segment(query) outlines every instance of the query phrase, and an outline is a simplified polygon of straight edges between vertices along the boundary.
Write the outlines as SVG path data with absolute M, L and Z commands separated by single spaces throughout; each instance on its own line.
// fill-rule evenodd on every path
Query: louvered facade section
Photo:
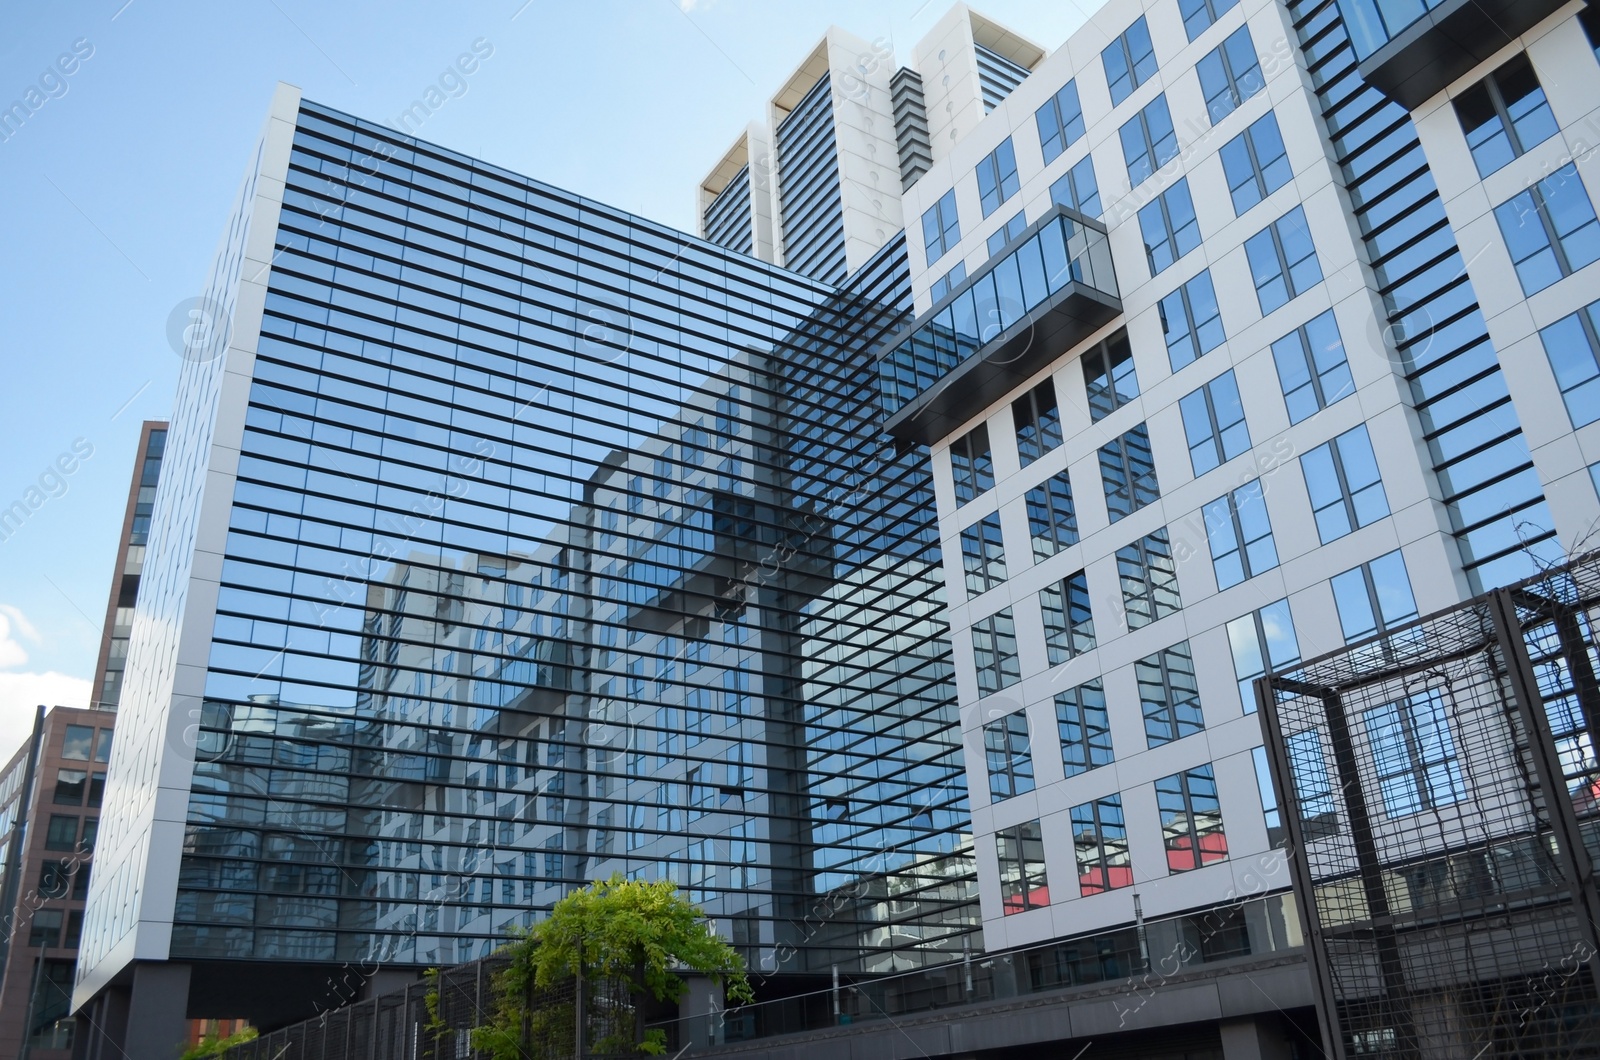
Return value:
M 842 283 L 847 274 L 843 213 L 829 76 L 824 75 L 805 95 L 797 106 L 778 124 L 776 138 L 783 261 L 788 269 L 832 284 Z

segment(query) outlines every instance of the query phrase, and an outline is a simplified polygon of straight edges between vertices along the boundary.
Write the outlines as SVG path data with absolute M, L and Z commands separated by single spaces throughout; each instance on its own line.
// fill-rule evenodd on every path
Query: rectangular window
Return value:
M 1429 689 L 1363 713 L 1362 718 L 1386 815 L 1392 818 L 1406 816 L 1460 802 L 1467 797 L 1465 781 L 1459 765 L 1444 698 L 1437 689 Z
M 1252 749 L 1252 758 L 1260 800 L 1264 816 L 1269 847 L 1280 848 L 1287 844 L 1287 835 L 1283 826 L 1280 808 L 1273 783 L 1269 764 L 1264 745 Z
M 1020 186 L 1012 141 L 1009 137 L 978 164 L 976 172 L 982 216 L 988 217 L 1015 193 Z
M 76 849 L 77 845 L 79 818 L 75 816 L 51 815 L 49 819 L 45 848 L 54 851 L 68 851 Z
M 1154 467 L 1147 426 L 1143 422 L 1099 449 L 1099 460 L 1110 521 L 1115 522 L 1159 498 L 1159 486 Z
M 1494 209 L 1497 220 L 1525 295 L 1531 295 L 1600 258 L 1600 223 L 1574 163 L 1569 163 Z
M 1050 666 L 1057 666 L 1094 648 L 1094 617 L 1090 610 L 1090 586 L 1085 574 L 1082 570 L 1038 591 L 1038 609 L 1045 618 L 1045 649 L 1050 655 Z
M 1221 344 L 1226 338 L 1212 281 L 1207 268 L 1160 301 L 1158 307 L 1172 372 L 1176 372 Z
M 1396 550 L 1333 577 L 1331 582 L 1343 634 L 1347 644 L 1389 631 L 1418 617 L 1418 612 L 1401 551 Z
M 1301 815 L 1301 823 L 1307 843 L 1338 834 L 1337 808 L 1331 776 L 1328 769 L 1321 735 L 1315 730 L 1305 730 L 1285 737 L 1286 753 Z
M 1065 776 L 1075 776 L 1114 761 L 1106 700 L 1101 678 L 1095 679 L 1057 694 L 1055 701 Z
M 661 784 L 659 791 L 662 802 L 657 808 L 657 827 L 660 832 L 670 835 L 682 833 L 687 827 L 687 793 L 684 785 L 677 783 Z
M 1010 608 L 975 623 L 972 627 L 975 665 L 980 696 L 990 695 L 1018 681 L 1020 676 L 1014 621 Z
M 1600 302 L 1596 302 L 1540 330 L 1540 337 L 1554 376 L 1561 392 L 1573 427 L 1579 428 L 1600 419 Z
M 1301 456 L 1301 465 L 1322 544 L 1326 544 L 1388 515 L 1389 510 L 1378 467 L 1364 423 Z
M 1080 895 L 1088 896 L 1131 885 L 1133 881 L 1123 809 L 1119 793 L 1071 808 L 1071 823 Z
M 973 598 L 1006 581 L 1007 575 L 999 513 L 994 512 L 961 532 L 961 547 L 968 595 Z
M 104 764 L 109 762 L 113 733 L 113 729 L 103 728 L 96 731 L 95 747 L 93 761 Z
M 31 918 L 28 944 L 30 948 L 53 947 L 58 946 L 61 929 L 64 917 L 62 911 L 57 909 L 36 909 Z
M 1019 211 L 1011 218 L 987 238 L 986 245 L 988 254 L 993 257 L 1000 253 L 1011 241 L 1021 235 L 1027 228 L 1024 211 Z
M 922 215 L 922 228 L 925 242 L 926 260 L 930 265 L 960 241 L 960 229 L 954 189 L 946 193 Z
M 1320 281 L 1322 276 L 1302 207 L 1296 206 L 1247 241 L 1245 249 L 1262 315 L 1266 316 Z
M 1052 379 L 1046 379 L 1014 401 L 1012 405 L 1020 464 L 1024 467 L 1061 444 L 1063 439 L 1060 412 Z
M 53 798 L 54 804 L 67 805 L 82 805 L 88 785 L 88 775 L 86 771 L 74 769 L 60 769 L 57 773 L 57 778 Z
M 1141 84 L 1148 80 L 1157 70 L 1157 63 L 1145 18 L 1141 16 L 1121 35 L 1102 51 L 1102 62 L 1113 105 L 1119 104 Z
M 1085 571 L 1078 571 L 1059 582 L 1045 587 L 1038 593 L 1043 619 L 1049 663 L 1053 667 L 1096 647 L 1094 628 Z
M 1052 203 L 1066 207 L 1092 217 L 1099 217 L 1102 209 L 1091 155 L 1087 155 L 1072 166 L 1070 170 L 1051 185 L 1050 194 Z
M 1193 41 L 1227 11 L 1232 9 L 1238 0 L 1179 0 L 1179 8 L 1188 40 Z
M 1123 597 L 1126 626 L 1130 630 L 1140 628 L 1181 610 L 1175 563 L 1166 527 L 1118 549 L 1116 559 Z
M 1135 662 L 1135 671 L 1140 692 L 1147 743 L 1152 748 L 1204 731 L 1204 723 L 1191 651 L 1187 640 Z
M 1244 714 L 1256 712 L 1255 682 L 1270 670 L 1279 671 L 1302 661 L 1288 601 L 1283 599 L 1233 620 L 1226 627 Z
M 1454 99 L 1454 107 L 1481 178 L 1488 176 L 1557 132 L 1557 125 L 1536 74 L 1525 52 L 1521 52 Z
M 1079 541 L 1071 490 L 1067 472 L 1063 471 L 1028 491 L 1025 498 L 1035 561 L 1042 560 Z
M 64 729 L 63 745 L 61 755 L 63 759 L 75 761 L 88 761 L 92 750 L 94 731 L 93 727 L 73 725 L 66 725 Z
M 1327 310 L 1272 344 L 1272 351 L 1291 424 L 1298 423 L 1355 391 L 1341 336 L 1332 310 Z
M 1224 145 L 1219 151 L 1236 216 L 1241 216 L 1288 182 L 1292 173 L 1279 127 L 1274 112 L 1269 111 Z
M 1240 26 L 1217 47 L 1199 60 L 1197 70 L 1208 113 L 1214 125 L 1233 112 L 1245 100 L 1250 98 L 1264 87 L 1264 80 L 1247 26 Z
M 1088 404 L 1092 421 L 1098 421 L 1139 395 L 1139 388 L 1127 333 L 1124 328 L 1084 353 L 1081 358 Z
M 646 807 L 638 802 L 629 806 L 627 811 L 628 827 L 626 846 L 629 851 L 641 848 L 646 844 L 647 838 L 644 832 L 646 815 Z
M 1186 434 L 1194 475 L 1198 477 L 1248 450 L 1251 443 L 1240 396 L 1233 371 L 1229 370 L 1180 400 L 1179 407 Z
M 935 304 L 966 280 L 966 268 L 964 262 L 957 262 L 944 276 L 934 281 L 930 288 L 930 298 Z
M 1213 768 L 1208 764 L 1156 780 L 1155 787 L 1169 873 L 1192 870 L 1227 858 L 1228 852 Z
M 94 818 L 88 818 L 84 820 L 82 835 L 80 841 L 80 849 L 87 851 L 92 851 L 97 837 L 98 819 Z
M 1137 212 L 1148 264 L 1153 277 L 1200 244 L 1200 233 L 1197 219 L 1185 176 Z
M 1120 127 L 1119 133 L 1128 172 L 1130 187 L 1136 187 L 1178 155 L 1179 147 L 1166 99 L 1163 94 L 1158 96 Z
M 981 424 L 951 444 L 950 456 L 956 501 L 958 505 L 969 502 L 995 485 L 992 454 L 986 425 Z
M 1050 903 L 1040 822 L 1034 820 L 997 831 L 996 837 L 1003 915 L 1009 915 L 1030 909 L 1047 907 Z
M 677 721 L 678 708 L 664 705 L 656 710 L 656 748 L 659 755 L 668 756 L 676 755 L 678 750 L 679 728 Z
M 1028 723 L 1025 711 L 1017 711 L 984 725 L 984 743 L 989 780 L 991 801 L 999 801 L 1033 790 L 1035 785 L 1032 765 Z
M 1279 562 L 1260 479 L 1255 479 L 1204 506 L 1202 512 L 1219 590 L 1229 588 L 1277 566 Z
M 1085 134 L 1085 126 L 1075 80 L 1070 80 L 1036 112 L 1035 119 L 1040 138 L 1044 162 L 1047 166 L 1073 143 Z
M 65 898 L 71 889 L 72 867 L 70 863 L 62 861 L 45 861 L 41 865 L 37 891 L 39 897 L 48 900 Z

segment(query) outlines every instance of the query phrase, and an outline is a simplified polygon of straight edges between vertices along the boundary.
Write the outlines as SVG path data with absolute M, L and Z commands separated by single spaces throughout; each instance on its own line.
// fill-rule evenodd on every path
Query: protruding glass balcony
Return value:
M 880 387 L 889 433 L 899 440 L 929 444 L 943 437 L 1121 313 L 1121 301 L 1103 224 L 1059 205 L 1016 238 L 980 270 L 916 320 L 879 360 Z
M 1363 79 L 1400 104 L 1413 110 L 1478 64 L 1486 60 L 1563 5 L 1564 0 L 1336 0 L 1359 61 L 1359 71 Z

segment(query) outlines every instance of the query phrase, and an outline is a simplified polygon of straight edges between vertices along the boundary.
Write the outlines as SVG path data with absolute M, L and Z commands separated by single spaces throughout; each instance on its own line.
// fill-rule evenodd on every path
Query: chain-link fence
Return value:
M 1593 557 L 1257 682 L 1275 783 L 1283 799 L 1296 891 L 1308 919 L 1310 954 L 1324 1032 L 1334 1056 L 1459 1058 L 1600 1056 L 1600 1010 L 1594 966 L 1600 912 L 1591 865 L 1600 852 L 1600 765 L 1595 758 L 1596 719 L 1600 717 L 1595 621 L 1600 610 L 1600 559 Z

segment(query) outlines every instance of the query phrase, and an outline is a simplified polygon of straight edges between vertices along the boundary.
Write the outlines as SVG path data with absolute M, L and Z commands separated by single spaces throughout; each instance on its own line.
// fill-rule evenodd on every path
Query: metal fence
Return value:
M 472 1030 L 490 1023 L 498 995 L 494 976 L 508 965 L 507 958 L 498 954 L 440 971 L 433 983 L 419 982 L 400 990 L 361 1001 L 231 1047 L 218 1055 L 221 1060 L 483 1060 L 489 1054 L 472 1048 Z M 528 997 L 528 1009 L 543 1015 L 522 1021 L 520 1055 L 530 1060 L 572 1060 L 579 1055 L 575 1032 L 578 986 L 571 982 Z M 583 989 L 586 1042 L 597 1043 L 609 1035 L 631 1035 L 636 1027 L 625 981 L 589 980 Z M 608 1055 L 590 1050 L 582 1054 L 587 1060 Z
M 1297 898 L 1307 918 L 1309 952 L 1325 1042 L 1334 1058 L 1361 1056 L 1451 1058 L 1600 1056 L 1600 999 L 1594 970 L 1600 909 L 1592 868 L 1600 852 L 1600 766 L 1594 753 L 1600 698 L 1595 620 L 1600 617 L 1600 560 L 1592 555 L 1564 568 L 1256 682 L 1275 783 L 1282 799 Z

